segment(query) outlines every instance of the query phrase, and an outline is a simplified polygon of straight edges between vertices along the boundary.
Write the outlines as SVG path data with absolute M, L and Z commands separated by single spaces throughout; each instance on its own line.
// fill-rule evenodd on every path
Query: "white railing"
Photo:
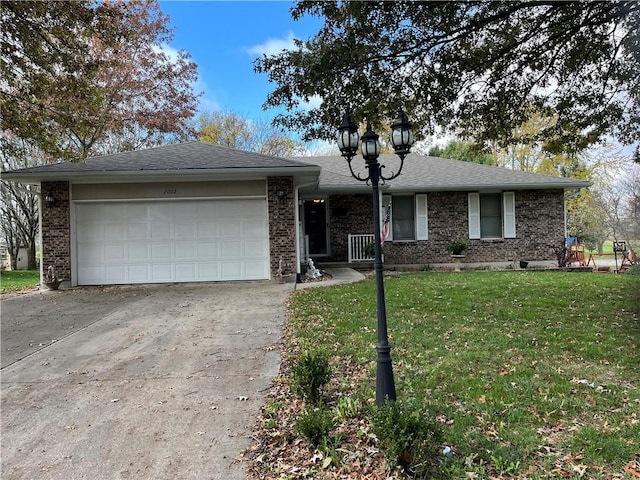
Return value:
M 368 261 L 374 261 L 374 256 L 369 257 L 366 253 L 366 246 L 369 244 L 374 242 L 374 234 L 348 234 L 348 259 L 349 263 L 353 262 Z

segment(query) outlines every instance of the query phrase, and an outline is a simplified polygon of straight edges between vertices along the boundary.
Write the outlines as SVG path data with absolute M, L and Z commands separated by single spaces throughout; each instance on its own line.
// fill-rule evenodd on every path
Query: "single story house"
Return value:
M 199 142 L 193 142 L 90 158 L 84 163 L 60 163 L 4 172 L 3 180 L 41 185 L 41 220 L 42 270 L 52 267 L 73 286 L 86 285 L 244 280 L 268 279 L 297 273 L 309 255 L 317 262 L 351 262 L 367 260 L 362 246 L 373 239 L 371 187 L 352 178 L 342 156 L 282 158 L 234 150 Z M 450 262 L 446 243 L 460 239 L 468 244 L 468 262 L 508 262 L 514 255 L 532 260 L 553 260 L 551 246 L 565 237 L 565 192 L 589 186 L 589 182 L 540 175 L 451 160 L 409 154 L 401 176 L 381 187 L 383 208 L 389 219 L 390 232 L 384 247 L 386 264 L 429 264 Z M 399 161 L 394 155 L 381 155 L 380 160 L 391 172 Z

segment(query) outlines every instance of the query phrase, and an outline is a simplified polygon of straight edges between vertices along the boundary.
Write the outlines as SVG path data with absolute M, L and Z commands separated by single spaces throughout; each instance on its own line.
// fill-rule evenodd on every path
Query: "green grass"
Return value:
M 40 273 L 36 270 L 19 270 L 15 271 L 2 271 L 0 278 L 0 293 L 15 292 L 34 288 L 38 286 L 40 282 Z
M 385 280 L 388 323 L 398 398 L 416 398 L 443 424 L 446 441 L 456 452 L 446 467 L 450 479 L 464 477 L 466 471 L 531 478 L 574 476 L 584 467 L 588 478 L 612 478 L 640 451 L 640 280 L 637 276 L 549 272 L 479 272 L 445 273 L 430 272 L 389 276 Z M 344 380 L 344 395 L 355 395 L 370 403 L 375 393 L 375 283 L 370 280 L 356 284 L 296 292 L 292 300 L 289 330 L 293 348 L 321 347 L 331 350 L 337 363 L 350 359 L 364 366 L 368 374 L 353 386 L 353 379 Z

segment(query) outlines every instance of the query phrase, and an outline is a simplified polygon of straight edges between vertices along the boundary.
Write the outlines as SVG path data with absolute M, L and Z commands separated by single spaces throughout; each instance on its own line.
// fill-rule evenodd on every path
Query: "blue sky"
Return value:
M 187 51 L 198 66 L 199 81 L 195 88 L 204 93 L 200 100 L 200 111 L 219 110 L 235 112 L 254 120 L 271 120 L 276 110 L 262 111 L 262 105 L 272 88 L 264 74 L 258 74 L 253 71 L 253 60 L 263 53 L 275 53 L 290 45 L 294 37 L 304 39 L 317 32 L 321 25 L 321 19 L 307 16 L 297 22 L 292 19 L 289 12 L 294 2 L 286 1 L 159 1 L 162 11 L 170 16 L 170 26 L 174 28 L 175 37 L 169 47 Z

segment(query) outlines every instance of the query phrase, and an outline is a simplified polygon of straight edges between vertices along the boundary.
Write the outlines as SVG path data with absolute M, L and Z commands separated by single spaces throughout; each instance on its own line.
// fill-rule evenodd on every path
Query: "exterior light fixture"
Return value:
M 360 138 L 357 126 L 352 120 L 350 114 L 345 114 L 338 130 L 337 144 L 343 156 L 347 161 L 352 175 L 355 179 L 371 184 L 373 191 L 373 204 L 375 256 L 374 267 L 377 291 L 377 343 L 376 402 L 378 407 L 382 407 L 386 401 L 396 401 L 396 395 L 392 364 L 388 339 L 383 273 L 380 222 L 380 207 L 379 184 L 398 177 L 402 170 L 405 158 L 410 152 L 414 139 L 410 124 L 404 112 L 400 110 L 397 119 L 391 124 L 391 143 L 395 152 L 401 159 L 400 167 L 396 173 L 392 172 L 387 178 L 382 173 L 383 166 L 378 161 L 381 149 L 378 135 L 374 132 L 369 123 L 362 137 L 361 150 L 369 175 L 363 177 L 355 173 L 352 166 L 352 161 L 355 156 Z
M 55 206 L 56 202 L 56 200 L 53 196 L 49 195 L 46 195 L 45 198 L 45 205 L 46 203 L 47 207 L 51 207 Z

